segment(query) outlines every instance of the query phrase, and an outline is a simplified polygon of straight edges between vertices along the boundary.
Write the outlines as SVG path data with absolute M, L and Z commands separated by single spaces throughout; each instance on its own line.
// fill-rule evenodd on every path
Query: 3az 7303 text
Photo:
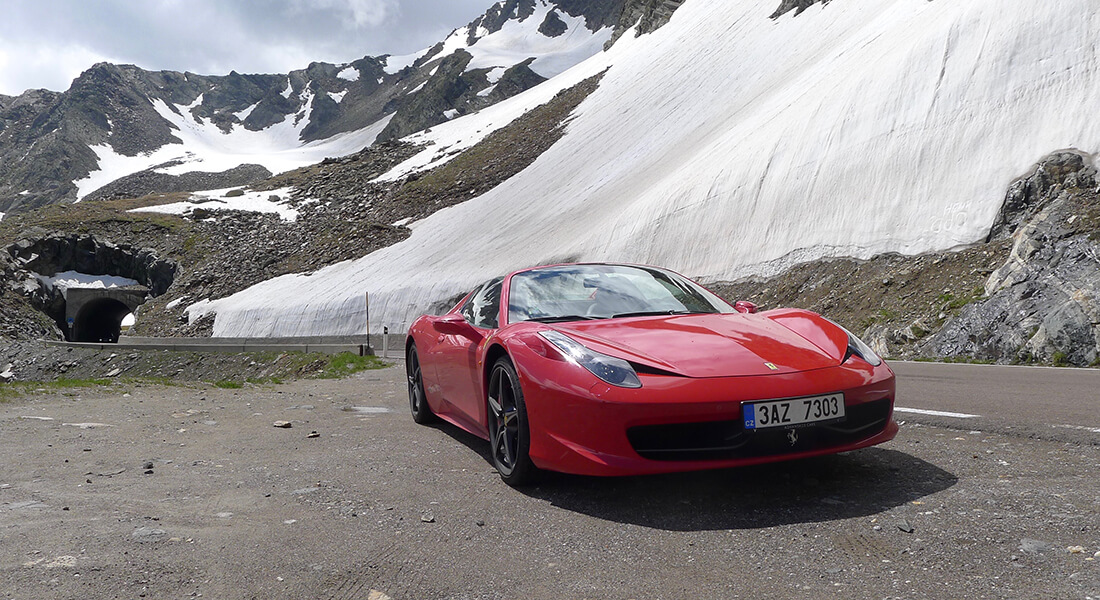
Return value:
M 845 415 L 844 397 L 842 392 L 823 396 L 762 402 L 744 405 L 744 429 L 757 429 L 775 427 L 787 427 L 804 424 L 841 420 Z

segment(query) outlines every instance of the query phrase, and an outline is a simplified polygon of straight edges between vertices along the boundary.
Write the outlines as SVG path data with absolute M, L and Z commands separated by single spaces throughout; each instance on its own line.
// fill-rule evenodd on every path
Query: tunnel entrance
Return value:
M 123 320 L 145 302 L 149 290 L 142 286 L 130 286 L 123 288 L 98 289 L 94 288 L 69 288 L 66 292 L 66 337 L 70 342 L 116 343 L 121 333 Z

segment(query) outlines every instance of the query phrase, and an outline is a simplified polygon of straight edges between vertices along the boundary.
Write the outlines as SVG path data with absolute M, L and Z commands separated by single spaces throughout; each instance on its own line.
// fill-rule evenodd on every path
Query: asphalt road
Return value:
M 399 366 L 338 381 L 305 381 L 235 390 L 174 386 L 126 386 L 103 390 L 47 391 L 0 406 L 0 598 L 26 600 L 86 598 L 164 598 L 373 600 L 468 599 L 920 599 L 1100 599 L 1100 445 L 984 430 L 985 418 L 970 419 L 963 429 L 907 418 L 897 439 L 878 447 L 837 456 L 744 469 L 653 477 L 600 479 L 551 475 L 537 486 L 515 491 L 502 483 L 487 461 L 487 444 L 450 426 L 417 427 L 407 413 L 403 373 Z M 902 378 L 906 404 L 960 409 L 923 396 Z
M 1015 429 L 1026 430 L 1028 434 L 1046 437 L 1068 437 L 1100 443 L 1100 369 L 1082 369 L 889 361 L 897 376 L 897 405 L 899 418 L 939 417 L 943 424 L 952 423 L 959 427 L 971 427 L 981 422 L 985 428 L 1000 430 Z M 915 411 L 932 411 L 932 415 Z

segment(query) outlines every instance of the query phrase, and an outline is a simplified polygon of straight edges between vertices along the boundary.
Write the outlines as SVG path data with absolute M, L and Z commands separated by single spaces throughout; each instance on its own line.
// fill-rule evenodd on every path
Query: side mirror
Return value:
M 433 326 L 440 333 L 446 335 L 454 335 L 461 336 L 473 339 L 477 339 L 481 337 L 477 330 L 464 319 L 461 314 L 447 314 L 434 321 Z
M 755 314 L 758 310 L 757 306 L 753 303 L 748 301 L 737 301 L 735 304 L 735 310 L 740 313 L 749 314 Z

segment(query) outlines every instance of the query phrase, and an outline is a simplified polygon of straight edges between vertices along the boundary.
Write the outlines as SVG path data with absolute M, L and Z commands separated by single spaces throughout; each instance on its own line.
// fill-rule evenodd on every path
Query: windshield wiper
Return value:
M 524 320 L 531 322 L 547 323 L 560 322 L 583 320 L 597 320 L 606 318 L 606 317 L 579 315 L 558 315 L 554 316 L 535 317 Z
M 612 318 L 636 317 L 647 316 L 680 315 L 697 314 L 712 314 L 714 313 L 703 311 L 679 310 L 653 310 L 649 311 L 639 311 L 614 314 Z

